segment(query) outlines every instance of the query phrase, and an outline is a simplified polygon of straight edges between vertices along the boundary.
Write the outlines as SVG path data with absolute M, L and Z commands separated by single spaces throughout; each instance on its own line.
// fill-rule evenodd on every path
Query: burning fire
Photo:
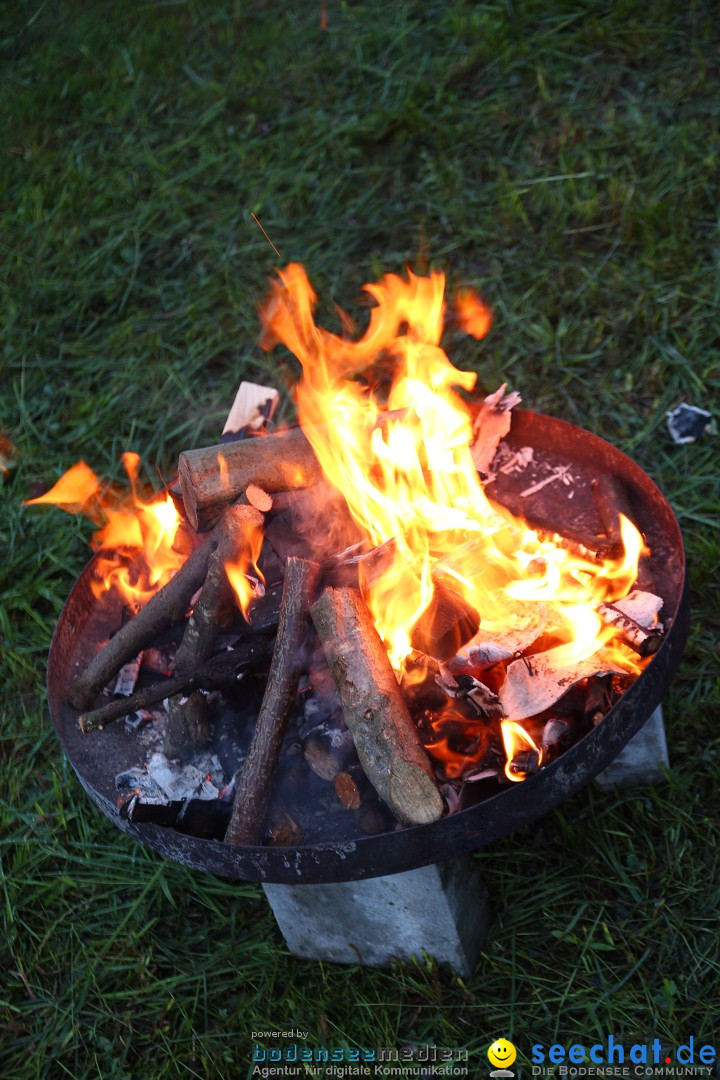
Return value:
M 225 572 L 235 595 L 238 606 L 247 622 L 251 621 L 250 607 L 253 600 L 264 594 L 265 579 L 257 564 L 263 541 L 263 532 L 261 528 L 249 528 L 244 535 L 242 547 L 233 560 L 224 562 Z
M 90 540 L 93 550 L 118 553 L 129 557 L 129 562 L 118 562 L 115 558 L 102 556 L 98 560 L 97 575 L 91 586 L 98 597 L 115 588 L 125 601 L 135 606 L 141 606 L 168 581 L 185 560 L 185 556 L 173 549 L 180 518 L 171 497 L 166 493 L 143 499 L 138 490 L 139 455 L 127 451 L 121 456 L 130 484 L 130 492 L 118 490 L 102 482 L 83 460 L 71 467 L 47 493 L 27 501 L 25 505 L 55 505 L 71 513 L 80 513 L 99 527 Z
M 618 629 L 600 617 L 597 606 L 625 598 L 636 581 L 639 558 L 645 551 L 642 536 L 629 520 L 621 518 L 622 554 L 598 563 L 577 554 L 559 540 L 547 540 L 485 495 L 472 454 L 473 418 L 462 396 L 475 388 L 476 374 L 456 369 L 440 346 L 445 317 L 445 279 L 441 273 L 403 278 L 390 274 L 364 288 L 375 302 L 366 331 L 353 340 L 351 320 L 342 317 L 346 337 L 319 328 L 314 319 L 316 296 L 301 264 L 291 264 L 280 271 L 262 311 L 264 348 L 283 342 L 303 365 L 296 396 L 300 422 L 327 479 L 343 494 L 351 514 L 370 546 L 386 545 L 383 571 L 360 582 L 376 627 L 400 680 L 424 679 L 429 658 L 418 655 L 413 636 L 429 606 L 450 591 L 481 618 L 481 635 L 501 635 L 525 620 L 552 638 L 542 654 L 548 667 L 561 672 L 602 652 L 602 666 L 637 674 L 642 663 L 620 638 Z M 103 483 L 83 461 L 75 465 L 46 493 L 26 505 L 52 504 L 87 517 L 98 526 L 91 547 L 128 557 L 100 557 L 96 596 L 116 588 L 125 600 L 139 607 L 177 572 L 186 555 L 174 549 L 180 518 L 168 493 L 145 498 L 138 491 L 139 456 L 128 452 L 122 457 L 131 492 L 120 492 Z M 427 748 L 453 778 L 481 760 L 484 735 L 472 732 L 462 753 L 448 736 L 459 723 L 471 727 L 462 713 L 448 707 L 432 724 L 436 739 Z M 261 528 L 249 530 L 237 558 L 225 565 L 244 617 L 264 584 L 256 566 L 263 540 Z M 540 765 L 543 753 L 520 723 L 501 721 L 508 780 L 519 781 Z M 479 340 L 491 329 L 492 313 L 479 297 L 465 290 L 456 301 L 457 324 Z M 391 388 L 372 383 L 367 369 L 378 360 L 381 376 L 393 365 Z M 227 465 L 220 454 L 221 475 L 227 484 Z
M 637 658 L 597 616 L 597 604 L 624 597 L 635 582 L 643 541 L 635 526 L 622 519 L 623 556 L 597 564 L 574 554 L 558 543 L 542 539 L 520 520 L 492 505 L 482 488 L 471 454 L 472 418 L 459 392 L 473 390 L 476 374 L 456 369 L 440 346 L 445 311 L 443 274 L 401 277 L 389 274 L 365 289 L 376 302 L 366 332 L 356 341 L 337 336 L 314 323 L 316 296 L 302 266 L 293 263 L 280 271 L 262 311 L 265 349 L 282 342 L 297 356 L 304 371 L 296 392 L 300 421 L 327 478 L 343 493 L 353 517 L 373 546 L 393 540 L 394 557 L 388 571 L 365 587 L 365 597 L 399 676 L 407 679 L 413 631 L 430 602 L 437 583 L 449 585 L 480 613 L 483 631 L 499 632 L 511 625 L 519 604 L 552 613 L 548 621 L 559 642 L 547 655 L 558 669 L 588 658 L 612 645 L 613 661 L 629 671 L 639 671 Z M 456 306 L 463 329 L 479 338 L 490 328 L 491 314 L 480 299 L 465 292 Z M 380 354 L 393 360 L 395 375 L 385 399 L 368 381 L 367 368 Z
M 374 546 L 393 539 L 395 556 L 390 569 L 367 589 L 367 600 L 395 668 L 401 671 L 412 652 L 411 631 L 429 604 L 436 581 L 445 580 L 479 611 L 485 630 L 500 629 L 511 622 L 514 600 L 554 605 L 569 639 L 557 656 L 558 666 L 593 655 L 613 634 L 594 612 L 598 601 L 623 597 L 634 583 L 643 540 L 630 521 L 623 524 L 623 558 L 598 565 L 578 557 L 556 544 L 543 540 L 507 512 L 498 513 L 484 493 L 471 456 L 472 424 L 469 410 L 455 389 L 472 390 L 476 374 L 456 369 L 439 346 L 444 317 L 444 275 L 435 272 L 425 279 L 410 273 L 407 281 L 392 274 L 365 288 L 376 301 L 366 333 L 353 343 L 319 328 L 312 319 L 316 297 L 302 267 L 294 263 L 281 272 L 263 312 L 266 348 L 281 340 L 297 355 L 304 372 L 296 393 L 301 422 L 327 477 L 345 496 L 351 513 Z M 353 378 L 383 351 L 392 356 L 398 366 L 384 412 L 373 389 Z M 540 578 L 527 570 L 540 559 L 545 568 Z
M 503 720 L 501 724 L 502 737 L 506 755 L 505 774 L 510 781 L 520 781 L 525 779 L 531 772 L 536 771 L 542 762 L 542 751 L 535 743 L 527 731 L 518 722 Z

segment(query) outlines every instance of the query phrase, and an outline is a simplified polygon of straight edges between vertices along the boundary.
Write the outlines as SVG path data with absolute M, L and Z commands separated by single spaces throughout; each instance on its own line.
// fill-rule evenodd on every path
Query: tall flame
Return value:
M 643 540 L 629 521 L 623 523 L 623 558 L 598 565 L 577 557 L 558 544 L 542 540 L 520 521 L 492 506 L 480 484 L 470 451 L 473 424 L 458 390 L 472 390 L 476 374 L 456 369 L 439 346 L 444 318 L 444 276 L 438 272 L 422 278 L 409 272 L 407 279 L 390 274 L 365 289 L 375 301 L 366 332 L 355 342 L 316 326 L 313 315 L 316 297 L 303 267 L 294 263 L 279 272 L 262 313 L 266 349 L 281 341 L 299 358 L 304 373 L 296 391 L 300 421 L 328 479 L 344 494 L 351 514 L 375 546 L 393 539 L 395 556 L 387 571 L 366 588 L 366 598 L 395 668 L 402 673 L 412 650 L 412 630 L 431 600 L 435 581 L 444 580 L 476 608 L 487 631 L 511 627 L 518 600 L 552 605 L 566 641 L 554 659 L 558 666 L 593 655 L 617 632 L 604 626 L 594 610 L 599 600 L 624 596 L 635 580 Z M 395 364 L 393 381 L 384 403 L 367 381 L 355 378 L 381 355 Z M 468 327 L 486 331 L 490 317 L 479 299 L 465 296 L 459 310 Z M 538 559 L 546 570 L 537 576 Z
M 97 597 L 114 588 L 128 602 L 139 607 L 168 581 L 184 561 L 184 556 L 172 549 L 180 519 L 173 502 L 168 494 L 159 494 L 146 499 L 138 492 L 139 455 L 127 451 L 121 456 L 130 484 L 130 492 L 117 490 L 102 482 L 83 460 L 75 464 L 44 495 L 26 501 L 25 505 L 54 505 L 71 513 L 80 513 L 99 527 L 90 540 L 95 551 L 117 552 L 129 557 L 129 564 L 104 555 L 98 557 L 92 588 Z

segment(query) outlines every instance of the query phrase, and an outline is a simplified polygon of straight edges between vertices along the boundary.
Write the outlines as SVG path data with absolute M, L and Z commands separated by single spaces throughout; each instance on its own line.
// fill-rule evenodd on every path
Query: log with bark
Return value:
M 232 815 L 225 837 L 227 844 L 254 844 L 260 842 L 270 794 L 272 780 L 290 712 L 294 703 L 303 661 L 303 646 L 309 610 L 319 572 L 318 566 L 306 560 L 291 557 L 287 560 L 277 637 L 266 688 L 247 757 L 236 778 L 236 789 Z
M 212 526 L 228 503 L 233 502 L 253 483 L 269 494 L 308 488 L 321 476 L 321 469 L 310 443 L 299 426 L 261 436 L 251 437 L 235 442 L 184 451 L 179 456 L 178 473 L 183 502 L 188 519 L 197 530 L 204 531 Z M 376 418 L 375 426 L 381 429 L 406 415 L 406 409 L 385 412 Z
M 253 483 L 268 494 L 310 486 L 320 476 L 320 467 L 313 450 L 300 427 L 261 436 L 251 437 L 240 441 L 187 451 L 179 455 L 178 472 L 185 511 L 192 525 L 201 532 L 213 525 L 229 502 L 233 502 Z
M 373 787 L 399 820 L 409 825 L 429 823 L 442 817 L 443 804 L 430 764 L 367 606 L 357 590 L 327 587 L 312 607 L 311 613 L 338 689 L 347 726 L 351 730 L 361 765 Z

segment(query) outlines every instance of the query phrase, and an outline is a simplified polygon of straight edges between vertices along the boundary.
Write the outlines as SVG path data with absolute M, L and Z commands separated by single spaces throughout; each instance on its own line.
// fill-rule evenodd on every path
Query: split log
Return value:
M 246 760 L 236 777 L 236 794 L 231 818 L 225 837 L 227 844 L 254 844 L 260 841 L 270 793 L 271 785 L 289 715 L 295 699 L 303 656 L 302 648 L 309 609 L 319 572 L 318 565 L 292 556 L 287 562 L 277 638 L 265 692 Z
M 323 646 L 341 698 L 346 724 L 352 733 L 362 768 L 378 794 L 399 820 L 407 824 L 425 824 L 439 819 L 443 811 L 443 803 L 434 778 L 432 769 L 367 606 L 357 590 L 325 588 L 310 611 Z
M 206 578 L 210 557 L 217 548 L 224 529 L 225 515 L 217 526 L 193 552 L 169 582 L 150 599 L 131 620 L 124 624 L 73 682 L 68 693 L 69 702 L 77 708 L 86 708 L 125 662 L 134 657 L 159 634 L 172 624 L 184 618 L 193 595 L 203 584 Z M 256 521 L 256 511 L 249 507 L 243 509 L 248 520 Z
M 256 667 L 271 656 L 271 640 L 260 638 L 252 642 L 243 643 L 236 648 L 217 655 L 209 660 L 198 670 L 181 677 L 175 676 L 139 690 L 126 698 L 109 702 L 95 710 L 84 713 L 78 718 L 79 727 L 84 732 L 100 729 L 108 723 L 158 703 L 172 695 L 199 689 L 231 690 L 236 686 L 244 671 Z
M 263 436 L 252 437 L 240 441 L 187 451 L 179 454 L 178 473 L 185 510 L 192 525 L 201 532 L 213 525 L 227 504 L 234 501 L 253 483 L 269 494 L 310 486 L 320 475 L 320 467 L 314 453 L 301 428 L 297 427 Z
M 433 593 L 430 603 L 417 622 L 411 634 L 411 644 L 414 649 L 441 662 L 447 662 L 455 656 L 460 648 L 473 638 L 480 628 L 480 618 L 476 610 L 463 597 L 443 583 L 435 582 Z
M 606 534 L 609 539 L 618 544 L 622 544 L 620 521 L 621 514 L 634 523 L 632 512 L 627 491 L 622 481 L 614 475 L 606 474 L 592 480 L 591 486 L 594 503 Z

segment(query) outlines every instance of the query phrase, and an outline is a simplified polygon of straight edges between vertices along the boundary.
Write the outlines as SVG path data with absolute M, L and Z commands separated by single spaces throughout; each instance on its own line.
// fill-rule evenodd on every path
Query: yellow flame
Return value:
M 511 627 L 518 600 L 552 605 L 567 638 L 555 660 L 560 665 L 596 652 L 617 631 L 604 627 L 594 611 L 598 601 L 625 595 L 635 579 L 643 540 L 630 522 L 623 522 L 624 555 L 599 565 L 577 557 L 558 544 L 542 540 L 520 521 L 493 508 L 481 487 L 471 454 L 472 425 L 470 414 L 457 390 L 472 390 L 476 374 L 456 369 L 439 346 L 444 319 L 444 275 L 400 277 L 389 274 L 365 289 L 375 301 L 366 332 L 353 342 L 317 326 L 313 316 L 316 298 L 303 267 L 294 263 L 279 272 L 262 313 L 266 349 L 281 341 L 301 360 L 303 374 L 296 393 L 301 423 L 327 478 L 344 494 L 351 514 L 372 545 L 394 540 L 394 558 L 383 576 L 365 589 L 366 599 L 394 666 L 401 672 L 412 650 L 412 630 L 431 600 L 435 581 L 441 578 L 476 608 L 487 631 Z M 384 401 L 365 379 L 356 379 L 379 355 L 394 365 L 394 379 Z M 459 309 L 479 331 L 490 317 L 481 301 L 465 298 Z M 545 570 L 537 574 L 538 559 Z
M 520 724 L 514 721 L 502 720 L 501 725 L 501 731 L 506 757 L 505 774 L 508 779 L 514 782 L 525 780 L 526 773 L 512 771 L 511 764 L 516 757 L 524 751 L 535 751 L 538 755 L 538 767 L 542 762 L 542 750 L 537 746 L 532 738 Z
M 241 546 L 232 560 L 225 560 L 224 568 L 239 607 L 246 621 L 251 622 L 250 605 L 258 594 L 258 583 L 262 586 L 265 580 L 257 565 L 263 541 L 263 527 L 248 527 L 243 534 Z M 251 575 L 255 580 L 251 580 Z
M 96 561 L 96 576 L 91 585 L 96 597 L 115 588 L 126 601 L 136 606 L 144 604 L 160 587 L 167 583 L 184 561 L 184 556 L 172 550 L 180 518 L 172 499 L 165 493 L 145 498 L 138 492 L 139 455 L 127 451 L 121 456 L 130 484 L 130 492 L 117 490 L 101 481 L 85 462 L 75 463 L 45 495 L 27 501 L 24 505 L 53 504 L 71 513 L 81 513 L 99 526 L 91 539 L 91 545 L 95 551 L 121 552 L 133 560 L 130 566 L 101 554 Z

